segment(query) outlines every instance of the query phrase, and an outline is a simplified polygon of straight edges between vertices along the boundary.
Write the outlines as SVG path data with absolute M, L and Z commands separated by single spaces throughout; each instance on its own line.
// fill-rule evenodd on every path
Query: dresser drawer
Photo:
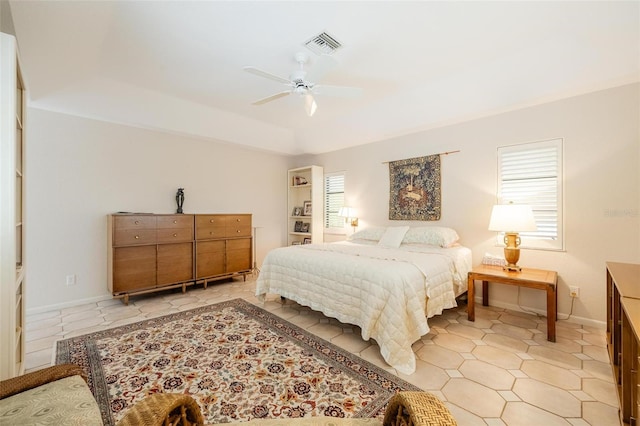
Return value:
M 198 227 L 196 231 L 196 239 L 199 240 L 209 239 L 226 238 L 226 228 L 223 226 L 208 226 L 206 227 Z
M 226 225 L 229 227 L 251 227 L 251 215 L 248 214 L 244 215 L 226 215 Z
M 226 230 L 226 237 L 230 238 L 239 237 L 250 237 L 251 235 L 251 227 L 227 227 Z
M 195 220 L 196 226 L 196 240 L 224 238 L 226 235 L 225 231 L 226 219 L 226 215 L 197 215 Z
M 145 228 L 137 229 L 116 229 L 114 231 L 114 245 L 117 246 L 143 245 L 156 243 L 156 229 L 143 229 Z
M 164 243 L 187 242 L 193 240 L 193 227 L 187 228 L 161 228 L 157 229 L 157 242 L 160 244 Z
M 242 239 L 237 239 L 227 240 L 227 250 L 249 249 L 251 248 L 251 239 L 249 238 L 240 238 Z
M 226 221 L 227 215 L 197 215 L 195 220 L 196 224 L 196 227 L 217 227 L 219 226 L 223 227 L 226 225 Z
M 251 215 L 228 215 L 226 221 L 226 236 L 231 238 L 236 237 L 249 237 L 252 235 L 251 222 Z
M 156 217 L 148 215 L 113 215 L 114 223 L 114 230 L 127 229 L 152 229 L 156 227 Z
M 168 228 L 172 229 L 177 228 L 193 228 L 193 215 L 168 215 L 164 216 L 157 216 L 157 228 Z

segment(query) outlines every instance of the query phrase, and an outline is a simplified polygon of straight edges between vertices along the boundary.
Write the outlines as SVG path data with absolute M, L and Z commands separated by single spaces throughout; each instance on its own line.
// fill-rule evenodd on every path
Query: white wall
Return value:
M 634 84 L 454 125 L 321 155 L 290 158 L 238 147 L 90 120 L 33 109 L 28 110 L 26 201 L 26 254 L 28 281 L 27 303 L 30 311 L 108 296 L 106 280 L 106 214 L 120 210 L 174 213 L 176 188 L 185 187 L 187 213 L 226 212 L 252 212 L 258 229 L 258 262 L 270 248 L 286 244 L 286 184 L 286 169 L 315 163 L 324 167 L 325 172 L 347 171 L 346 202 L 360 210 L 360 229 L 368 225 L 401 224 L 388 221 L 388 166 L 381 162 L 461 149 L 460 153 L 442 157 L 442 220 L 436 223 L 456 228 L 467 246 L 471 247 L 477 264 L 485 252 L 501 255 L 502 249 L 494 245 L 494 234 L 486 230 L 496 188 L 496 147 L 505 145 L 564 137 L 566 252 L 523 250 L 520 265 L 559 270 L 559 311 L 562 316 L 570 311 L 569 285 L 580 286 L 581 294 L 572 311 L 577 320 L 605 321 L 605 260 L 640 263 L 640 144 L 639 139 L 640 85 Z M 518 305 L 518 289 L 496 285 L 491 288 L 491 304 L 509 306 Z M 519 304 L 543 311 L 546 303 L 542 292 L 521 288 Z M 65 275 L 78 274 L 78 285 L 66 287 Z
M 461 236 L 463 244 L 472 248 L 475 264 L 479 263 L 486 252 L 502 255 L 502 249 L 495 245 L 495 234 L 487 230 L 491 208 L 496 201 L 497 173 L 496 147 L 526 142 L 564 138 L 565 242 L 566 252 L 522 250 L 519 265 L 559 271 L 559 310 L 561 319 L 570 311 L 571 300 L 568 294 L 568 286 L 579 286 L 581 292 L 573 307 L 574 320 L 605 321 L 605 260 L 640 263 L 640 214 L 638 208 L 640 201 L 640 121 L 640 85 L 634 84 L 454 125 L 426 131 L 362 146 L 297 160 L 324 166 L 325 173 L 346 171 L 346 202 L 359 210 L 360 229 L 368 225 L 406 224 L 388 220 L 389 181 L 388 165 L 381 162 L 456 150 L 462 152 L 442 157 L 442 219 L 438 222 L 405 222 L 414 225 L 428 223 L 454 227 Z M 513 307 L 518 306 L 518 291 L 516 287 L 491 285 L 491 304 Z M 522 306 L 544 311 L 546 304 L 544 292 L 521 288 L 519 300 Z
M 259 227 L 257 234 L 257 258 L 260 263 L 268 249 L 286 244 L 286 179 L 290 158 L 240 147 L 113 124 L 30 108 L 28 115 L 26 162 L 26 256 L 28 280 L 27 294 L 28 312 L 109 297 L 107 286 L 107 214 L 119 211 L 174 213 L 176 209 L 175 194 L 178 187 L 185 188 L 185 213 L 253 213 L 253 225 Z M 65 276 L 77 274 L 77 285 L 66 287 Z

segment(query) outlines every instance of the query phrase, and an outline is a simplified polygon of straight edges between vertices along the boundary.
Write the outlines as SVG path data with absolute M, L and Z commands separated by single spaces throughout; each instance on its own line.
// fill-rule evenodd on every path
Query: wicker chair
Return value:
M 21 402 L 16 396 L 30 392 L 49 402 L 51 407 L 46 408 L 47 415 L 58 423 L 86 425 L 91 424 L 102 424 L 99 409 L 86 383 L 86 375 L 81 367 L 70 364 L 63 364 L 50 367 L 0 382 L 0 405 L 13 397 L 13 410 L 0 410 L 0 424 L 16 424 L 21 421 L 19 416 L 30 408 L 26 401 Z M 187 394 L 152 394 L 129 409 L 116 426 L 179 426 L 190 426 L 203 425 L 204 421 L 197 403 Z M 63 391 L 59 392 L 44 388 L 60 380 L 70 380 Z M 57 398 L 63 401 L 71 399 L 74 409 L 70 410 L 59 404 Z M 42 418 L 43 409 L 37 414 Z M 79 414 L 74 412 L 77 407 Z M 61 421 L 60 416 L 64 416 Z
M 425 426 L 456 426 L 457 424 L 451 413 L 446 407 L 438 398 L 431 394 L 426 392 L 416 392 L 404 391 L 396 394 L 391 400 L 387 407 L 384 418 L 383 426 L 416 426 L 420 425 Z
M 60 407 L 55 399 L 51 402 L 59 412 L 51 415 L 65 415 L 64 424 L 102 424 L 99 409 L 86 383 L 86 375 L 82 368 L 73 364 L 58 365 L 0 382 L 0 400 L 38 389 L 60 380 L 72 378 L 77 380 L 69 386 L 70 392 L 82 392 L 81 398 L 86 398 L 87 403 L 81 403 L 76 395 L 70 396 L 61 395 L 63 399 L 72 399 L 75 406 L 89 409 L 88 414 L 93 418 L 74 419 L 72 413 Z M 199 406 L 192 397 L 182 394 L 159 393 L 147 397 L 127 410 L 123 418 L 118 422 L 116 426 L 202 426 L 204 422 Z M 383 426 L 457 426 L 456 421 L 443 403 L 433 395 L 426 392 L 412 392 L 404 391 L 396 394 L 387 406 L 383 422 Z M 248 426 L 258 425 L 262 426 L 279 425 L 295 426 L 328 425 L 381 425 L 374 419 L 301 418 L 303 419 L 289 419 L 255 420 L 245 423 Z M 6 414 L 0 407 L 0 424 L 16 424 L 16 417 L 2 417 Z M 14 409 L 9 415 L 17 414 Z M 51 392 L 54 398 L 59 395 Z

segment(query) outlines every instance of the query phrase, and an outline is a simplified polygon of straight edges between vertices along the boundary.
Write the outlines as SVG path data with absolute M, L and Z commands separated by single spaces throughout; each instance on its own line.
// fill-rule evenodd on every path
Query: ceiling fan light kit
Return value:
M 305 108 L 306 112 L 309 117 L 313 116 L 317 108 L 317 105 L 314 99 L 311 95 L 305 95 Z
M 253 105 L 261 105 L 289 95 L 293 93 L 297 94 L 304 98 L 304 105 L 307 115 L 311 117 L 317 111 L 317 104 L 315 100 L 315 95 L 328 96 L 332 96 L 353 97 L 361 94 L 361 89 L 352 87 L 342 86 L 329 86 L 316 84 L 329 70 L 337 65 L 337 63 L 334 58 L 326 54 L 320 55 L 309 72 L 305 71 L 305 64 L 309 61 L 309 56 L 303 52 L 299 52 L 294 55 L 294 58 L 299 67 L 292 72 L 288 79 L 276 75 L 252 66 L 247 66 L 243 68 L 246 72 L 289 86 L 288 89 L 252 102 Z

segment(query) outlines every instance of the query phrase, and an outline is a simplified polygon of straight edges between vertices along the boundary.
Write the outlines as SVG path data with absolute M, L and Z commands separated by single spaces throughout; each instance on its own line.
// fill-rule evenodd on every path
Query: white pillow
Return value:
M 354 233 L 347 238 L 350 240 L 366 240 L 379 241 L 385 232 L 386 228 L 384 227 L 369 227 Z
M 405 235 L 409 229 L 409 226 L 400 226 L 396 227 L 388 227 L 378 243 L 378 245 L 386 247 L 398 248 L 402 242 Z
M 457 232 L 452 228 L 433 226 L 428 226 L 424 227 L 411 227 L 406 233 L 403 239 L 402 243 L 414 243 L 425 244 L 442 247 L 449 247 L 456 243 L 459 239 Z

